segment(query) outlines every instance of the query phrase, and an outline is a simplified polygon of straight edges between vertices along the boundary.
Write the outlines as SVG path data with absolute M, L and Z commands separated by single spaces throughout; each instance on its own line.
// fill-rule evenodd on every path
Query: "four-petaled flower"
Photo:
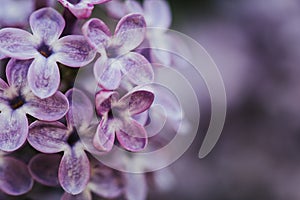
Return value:
M 35 58 L 34 59 L 29 68 L 27 77 L 28 79 L 29 86 L 35 95 L 41 98 L 46 98 L 53 95 L 58 89 L 60 82 L 60 74 L 56 61 L 71 67 L 80 67 L 86 65 L 92 61 L 95 56 L 95 52 L 91 46 L 85 40 L 84 36 L 76 35 L 70 35 L 58 39 L 64 28 L 65 22 L 62 16 L 55 10 L 51 8 L 43 8 L 32 13 L 29 21 L 33 35 L 23 30 L 15 28 L 5 28 L 0 31 L 0 52 L 6 56 L 22 60 Z
M 144 39 L 146 28 L 146 24 L 143 16 L 138 14 L 132 14 L 123 17 L 117 25 L 114 36 L 112 36 L 110 31 L 103 21 L 99 19 L 93 18 L 85 23 L 82 29 L 83 33 L 91 45 L 95 47 L 102 56 L 95 62 L 94 69 L 94 73 L 97 80 L 102 87 L 108 90 L 113 90 L 119 87 L 122 78 L 122 74 L 126 76 L 132 83 L 138 85 L 152 82 L 153 78 L 153 70 L 151 65 L 145 57 L 138 53 L 131 51 L 140 45 Z
M 26 113 L 38 119 L 46 121 L 53 121 L 62 118 L 66 113 L 69 107 L 67 98 L 59 91 L 50 97 L 43 99 L 38 98 L 33 94 L 28 86 L 27 77 L 27 73 L 31 64 L 32 60 L 19 60 L 11 59 L 8 63 L 6 69 L 6 73 L 8 84 L 7 84 L 0 78 L 0 149 L 4 151 L 13 151 L 21 147 L 26 140 L 28 133 L 28 121 L 26 115 Z
M 154 94 L 150 92 L 141 90 L 139 90 L 129 93 L 118 100 L 118 93 L 114 91 L 100 91 L 96 96 L 96 105 L 97 113 L 102 116 L 102 118 L 99 125 L 98 124 L 97 132 L 93 140 L 94 146 L 100 150 L 106 151 L 110 151 L 112 149 L 116 136 L 121 146 L 130 151 L 139 151 L 143 150 L 146 146 L 148 140 L 147 138 L 147 134 L 143 126 L 131 117 L 133 116 L 142 113 L 150 107 L 154 99 Z
M 37 150 L 44 153 L 53 153 L 64 152 L 64 154 L 59 165 L 58 176 L 59 182 L 63 189 L 67 192 L 74 195 L 81 193 L 86 187 L 90 178 L 90 167 L 89 160 L 85 152 L 88 148 L 81 141 L 81 137 L 83 137 L 90 132 L 90 124 L 93 117 L 93 107 L 91 102 L 85 94 L 79 90 L 75 89 L 71 89 L 65 93 L 70 103 L 70 109 L 66 115 L 67 123 L 67 127 L 63 124 L 59 122 L 48 122 L 36 121 L 31 124 L 29 128 L 28 142 Z
M 58 0 L 63 6 L 67 8 L 71 11 L 73 15 L 80 19 L 82 19 L 90 17 L 91 14 L 93 9 L 94 9 L 94 5 L 104 3 L 111 0 Z

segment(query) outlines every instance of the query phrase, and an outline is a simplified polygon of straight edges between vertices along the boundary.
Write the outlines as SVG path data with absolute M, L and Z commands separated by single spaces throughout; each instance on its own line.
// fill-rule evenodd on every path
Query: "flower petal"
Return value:
M 6 82 L 2 79 L 0 77 L 0 90 L 4 90 L 8 88 L 9 87 Z
M 57 40 L 61 34 L 65 26 L 65 22 L 63 18 L 55 9 L 48 7 L 47 8 L 43 8 L 36 11 L 32 13 L 29 20 L 30 20 L 30 24 L 33 34 L 41 39 L 42 40 L 38 42 L 43 42 L 48 45 Z
M 68 99 L 70 108 L 66 116 L 69 125 L 75 126 L 77 129 L 85 123 L 88 124 L 92 121 L 93 117 L 94 109 L 92 104 L 89 98 L 81 91 L 77 89 L 73 88 L 74 89 L 71 89 L 66 92 L 66 96 Z
M 58 122 L 49 122 L 35 121 L 29 126 L 28 142 L 37 150 L 44 153 L 57 153 L 62 151 L 66 148 L 67 144 L 66 141 L 67 133 L 67 129 L 62 123 Z
M 135 91 L 124 96 L 119 100 L 120 104 L 126 104 L 131 115 L 133 115 L 141 113 L 148 109 L 150 107 L 154 100 L 154 94 L 151 92 L 144 90 L 137 90 L 139 91 Z
M 82 148 L 80 143 L 76 143 L 72 148 L 68 148 L 64 153 L 63 157 L 60 164 L 59 171 L 59 181 L 63 189 L 67 192 L 74 195 L 78 194 L 82 192 L 83 192 L 87 185 L 90 177 L 90 166 L 89 161 L 87 156 Z
M 146 200 L 147 194 L 147 186 L 146 179 L 144 174 L 135 174 L 125 173 L 124 176 L 126 181 L 125 186 L 125 195 L 127 200 Z
M 99 49 L 105 47 L 110 39 L 111 35 L 110 29 L 107 26 L 102 20 L 96 18 L 92 18 L 85 23 L 82 28 L 82 31 L 84 35 L 92 46 Z
M 69 108 L 69 104 L 67 98 L 59 91 L 50 97 L 43 99 L 41 99 L 37 97 L 32 95 L 26 99 L 27 103 L 24 105 L 26 113 L 27 113 L 38 119 L 46 121 L 54 121 L 59 119 L 63 117 L 67 112 Z
M 107 11 L 109 15 L 110 16 L 116 19 L 120 19 L 121 18 L 127 14 L 128 14 L 128 10 L 127 9 L 124 5 L 124 4 L 123 0 L 114 0 L 112 1 L 111 1 L 106 4 L 105 5 Z
M 140 45 L 143 41 L 145 37 L 146 29 L 146 23 L 143 16 L 139 14 L 130 14 L 125 16 L 121 19 L 117 25 L 114 38 L 113 38 L 115 45 L 120 46 L 120 52 L 126 53 L 134 49 Z
M 8 83 L 11 86 L 13 86 L 19 89 L 26 87 L 28 85 L 27 78 L 28 69 L 32 62 L 32 60 L 21 60 L 11 59 L 8 63 L 6 69 L 6 75 Z
M 65 192 L 62 197 L 61 200 L 92 200 L 92 196 L 89 190 L 84 190 L 83 192 L 76 195 L 68 194 L 70 193 Z
M 94 137 L 93 141 L 94 147 L 102 151 L 106 151 L 107 152 L 111 150 L 113 146 L 115 138 L 115 129 L 113 126 L 114 120 L 101 120 L 100 123 L 97 128 L 97 131 Z
M 118 93 L 114 91 L 108 91 L 102 90 L 96 94 L 95 101 L 97 113 L 100 115 L 103 115 L 107 113 L 111 108 L 111 103 L 116 102 L 118 99 Z
M 123 191 L 123 188 L 121 182 L 121 178 L 119 174 L 111 169 L 105 166 L 103 166 L 93 169 L 93 173 L 89 184 L 89 189 L 94 193 L 102 197 L 110 199 L 120 196 Z
M 28 171 L 27 166 L 22 162 L 14 158 L 10 157 L 4 157 L 0 158 L 0 189 L 6 193 L 10 195 L 21 195 L 27 193 L 32 188 L 33 184 L 33 180 L 30 175 Z
M 29 59 L 34 57 L 37 52 L 37 51 L 35 47 L 37 44 L 32 35 L 26 31 L 20 29 L 14 28 L 4 28 L 0 30 L 0 52 L 6 56 L 15 58 L 20 59 Z
M 152 82 L 154 78 L 154 73 L 151 65 L 147 59 L 141 55 L 137 53 L 133 52 L 130 52 L 123 56 L 118 58 L 118 60 L 121 64 L 122 66 L 122 70 L 123 74 L 129 78 L 131 82 L 137 85 L 140 85 Z
M 94 4 L 100 4 L 105 3 L 109 1 L 112 1 L 110 0 L 87 0 L 89 3 Z
M 59 185 L 58 178 L 58 170 L 61 158 L 62 158 L 61 155 L 57 154 L 38 154 L 32 158 L 29 163 L 29 171 L 33 178 L 38 182 L 44 185 L 51 186 L 57 186 Z
M 42 98 L 46 98 L 52 96 L 57 90 L 59 86 L 60 82 L 60 75 L 57 63 L 49 59 L 47 59 L 41 56 L 37 56 L 39 57 L 35 58 L 30 67 L 28 71 L 28 77 L 27 75 L 29 86 L 34 94 L 39 97 Z
M 7 57 L 3 54 L 1 52 L 0 55 L 0 60 L 4 59 L 5 58 Z
M 144 11 L 140 3 L 134 0 L 126 0 L 124 3 L 126 4 L 124 5 L 130 13 L 138 13 L 143 15 L 144 13 Z
M 121 80 L 121 75 L 120 66 L 118 62 L 114 62 L 111 64 L 109 64 L 109 61 L 102 57 L 100 57 L 96 62 L 94 66 L 94 74 L 100 86 L 108 90 L 113 90 L 118 88 L 120 84 Z
M 144 1 L 144 11 L 145 17 L 147 21 L 148 26 L 152 27 L 169 28 L 171 24 L 172 17 L 170 7 L 167 2 L 168 1 L 162 0 L 146 0 L 148 1 Z
M 62 38 L 57 41 L 58 42 L 53 45 L 53 50 L 55 53 L 55 57 L 57 61 L 61 63 L 70 67 L 81 67 L 86 65 L 90 63 L 95 58 L 96 52 L 89 44 L 86 40 L 84 36 L 76 35 L 70 35 Z
M 128 122 L 124 122 L 124 124 L 121 128 L 121 129 L 116 132 L 116 135 L 119 142 L 125 149 L 135 152 L 143 150 L 146 146 L 148 141 L 147 134 L 143 126 L 138 123 L 134 120 L 129 120 Z
M 67 0 L 58 0 L 62 5 L 70 10 L 74 16 L 75 16 L 79 19 L 84 19 L 90 17 L 91 14 L 94 7 L 93 4 L 89 4 L 85 2 L 80 2 L 76 4 L 71 3 Z
M 22 146 L 26 140 L 28 133 L 28 122 L 25 114 L 20 111 L 22 110 L 8 111 L 10 110 L 3 112 L 0 113 L 0 148 L 1 150 L 10 152 L 16 150 Z

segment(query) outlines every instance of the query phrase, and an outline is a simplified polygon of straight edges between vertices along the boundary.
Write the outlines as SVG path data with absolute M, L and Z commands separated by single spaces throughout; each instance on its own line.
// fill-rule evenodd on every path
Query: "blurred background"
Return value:
M 209 105 L 206 100 L 200 102 L 202 112 L 199 132 L 194 142 L 187 152 L 178 160 L 170 166 L 172 172 L 175 179 L 173 188 L 164 192 L 150 192 L 150 199 L 229 200 L 269 200 L 286 199 L 293 200 L 300 199 L 300 122 L 300 78 L 300 2 L 296 0 L 269 0 L 265 1 L 257 0 L 211 0 L 189 1 L 171 0 L 170 4 L 173 12 L 173 23 L 171 28 L 186 34 L 198 41 L 209 53 L 217 65 L 223 77 L 228 99 L 227 116 L 223 132 L 217 144 L 209 155 L 203 159 L 199 159 L 197 155 L 207 129 L 210 114 Z M 208 96 L 204 91 L 203 100 Z

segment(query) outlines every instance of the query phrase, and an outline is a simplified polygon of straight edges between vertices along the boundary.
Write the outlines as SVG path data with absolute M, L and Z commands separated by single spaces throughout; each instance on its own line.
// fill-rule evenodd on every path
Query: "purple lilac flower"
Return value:
M 157 62 L 165 65 L 166 66 L 170 66 L 171 60 L 171 54 L 167 52 L 162 51 L 164 49 L 169 50 L 176 47 L 174 45 L 174 40 L 165 32 L 170 27 L 172 19 L 171 11 L 167 1 L 163 0 L 144 0 L 143 6 L 135 0 L 128 0 L 124 1 L 118 0 L 107 3 L 107 8 L 110 15 L 115 18 L 120 18 L 127 14 L 134 13 L 138 13 L 144 16 L 148 27 L 153 29 L 149 29 L 147 33 L 147 38 L 149 42 L 150 48 L 152 47 L 150 52 L 151 60 L 153 63 Z M 157 50 L 161 48 L 162 50 Z
M 86 148 L 81 141 L 80 138 L 89 132 L 89 125 L 93 116 L 93 108 L 92 104 L 86 95 L 78 89 L 72 89 L 67 91 L 66 95 L 70 103 L 70 109 L 66 115 L 67 123 L 67 127 L 63 124 L 59 122 L 48 122 L 36 121 L 30 125 L 28 140 L 31 145 L 40 152 L 47 153 L 52 153 L 65 152 L 60 162 L 58 173 L 59 182 L 63 189 L 67 192 L 74 195 L 81 193 L 85 189 L 90 177 L 90 167 L 89 160 L 85 152 Z
M 30 175 L 27 168 L 26 164 L 25 164 L 17 159 L 4 154 L 3 152 L 0 152 L 0 178 L 1 176 L 0 183 L 0 190 L 1 190 L 7 194 L 15 196 L 24 194 L 31 190 L 31 189 L 33 185 L 33 180 Z
M 57 120 L 63 117 L 66 113 L 69 107 L 67 99 L 61 92 L 56 92 L 53 96 L 43 99 L 41 99 L 33 94 L 28 86 L 27 77 L 27 73 L 32 62 L 32 60 L 19 60 L 11 59 L 8 63 L 6 69 L 6 76 L 8 81 L 8 85 L 0 78 L 0 128 L 1 132 L 0 143 L 0 149 L 4 151 L 13 151 L 21 147 L 26 140 L 28 133 L 28 123 L 26 113 L 40 120 L 51 121 Z
M 63 6 L 67 8 L 71 11 L 73 15 L 80 19 L 89 18 L 91 14 L 93 9 L 94 9 L 94 5 L 99 4 L 101 4 L 109 1 L 111 0 L 58 0 Z
M 95 53 L 87 42 L 83 36 L 76 35 L 66 36 L 60 39 L 58 39 L 62 32 L 65 25 L 65 22 L 63 18 L 58 12 L 51 8 L 43 8 L 32 13 L 29 21 L 33 34 L 33 35 L 23 30 L 15 28 L 5 28 L 0 31 L 0 50 L 5 56 L 21 59 L 34 59 L 29 68 L 28 73 L 28 80 L 29 86 L 35 95 L 41 98 L 46 98 L 52 96 L 58 89 L 60 82 L 60 74 L 56 61 L 71 67 L 80 67 L 86 65 L 94 59 Z
M 151 105 L 154 99 L 154 94 L 150 92 L 141 90 L 139 91 L 135 91 L 124 96 L 118 101 L 118 93 L 113 91 L 100 91 L 96 96 L 96 107 L 98 114 L 102 116 L 100 123 L 97 129 L 97 132 L 94 138 L 94 143 L 95 147 L 101 150 L 105 151 L 109 151 L 112 149 L 116 136 L 121 146 L 130 151 L 139 151 L 143 150 L 146 146 L 147 142 L 147 135 L 146 131 L 142 125 L 131 117 L 143 112 L 148 109 Z
M 138 53 L 131 51 L 140 45 L 144 39 L 146 24 L 142 15 L 136 14 L 131 14 L 122 18 L 117 25 L 114 36 L 112 36 L 110 31 L 103 21 L 94 18 L 85 23 L 82 29 L 83 32 L 90 44 L 95 47 L 101 56 L 96 62 L 94 66 L 94 73 L 97 80 L 102 87 L 109 90 L 113 90 L 119 87 L 123 74 L 134 84 L 138 85 L 147 83 L 153 81 L 153 70 L 151 65 L 148 60 Z

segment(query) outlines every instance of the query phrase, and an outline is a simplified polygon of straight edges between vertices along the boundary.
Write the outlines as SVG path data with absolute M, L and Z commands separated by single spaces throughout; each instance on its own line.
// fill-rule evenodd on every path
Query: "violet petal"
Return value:
M 97 128 L 97 131 L 94 137 L 93 143 L 95 147 L 96 148 L 102 151 L 106 151 L 107 152 L 111 150 L 113 146 L 115 138 L 115 131 L 114 124 L 115 120 L 111 120 L 109 119 L 107 120 L 101 120 L 100 123 Z
M 114 91 L 108 91 L 102 90 L 96 94 L 95 101 L 97 113 L 100 115 L 103 115 L 108 112 L 111 108 L 111 104 L 116 102 L 118 98 L 118 93 Z
M 37 56 L 39 57 L 35 58 L 30 67 L 28 71 L 28 75 L 27 77 L 29 86 L 34 94 L 39 97 L 42 98 L 46 98 L 52 96 L 58 89 L 60 82 L 60 76 L 59 69 L 57 65 L 53 60 L 47 59 L 41 56 Z
M 31 14 L 29 21 L 32 31 L 34 35 L 41 39 L 40 43 L 41 42 L 43 42 L 48 45 L 57 40 L 61 34 L 65 26 L 65 22 L 62 16 L 55 9 L 48 7 L 47 8 L 43 8 L 36 11 Z
M 0 90 L 4 90 L 9 88 L 8 84 L 2 79 L 0 77 Z
M 0 189 L 6 193 L 10 195 L 21 195 L 27 193 L 32 188 L 33 184 L 33 180 L 30 175 L 28 171 L 27 166 L 22 162 L 14 158 L 8 157 L 4 157 L 0 158 Z
M 29 171 L 33 178 L 38 182 L 44 185 L 51 186 L 57 186 L 59 185 L 58 176 L 58 170 L 61 158 L 62 157 L 58 154 L 38 154 L 32 158 L 29 163 Z
M 4 28 L 0 30 L 0 52 L 6 56 L 15 58 L 20 59 L 28 59 L 32 58 L 38 53 L 35 47 L 37 44 L 32 35 L 26 31 L 20 29 L 14 28 Z
M 146 146 L 148 142 L 147 134 L 143 126 L 138 123 L 134 120 L 129 120 L 126 122 L 122 122 L 124 123 L 120 130 L 117 130 L 116 135 L 118 140 L 123 147 L 128 150 L 131 151 L 135 152 L 143 150 Z
M 167 2 L 168 1 L 162 0 L 146 0 L 148 1 L 144 1 L 144 11 L 145 17 L 147 20 L 148 26 L 154 27 L 165 28 L 169 28 L 171 24 L 172 17 L 170 8 Z
M 84 190 L 84 191 L 76 195 L 68 194 L 70 193 L 65 192 L 62 197 L 61 200 L 92 200 L 92 196 L 89 190 Z
M 124 176 L 126 181 L 125 186 L 125 195 L 127 200 L 146 200 L 147 194 L 147 186 L 145 176 L 144 174 L 135 174 L 125 173 Z
M 8 151 L 9 152 L 14 151 L 22 146 L 26 140 L 28 133 L 28 122 L 25 114 L 21 110 L 17 110 L 11 111 L 7 110 L 9 111 L 1 112 L 0 115 L 0 149 L 4 151 Z
M 89 44 L 84 37 L 85 36 L 77 35 L 70 35 L 62 38 L 57 41 L 53 46 L 53 50 L 55 53 L 55 57 L 57 61 L 67 66 L 72 67 L 81 67 L 86 65 L 90 63 L 94 58 L 96 54 L 96 51 Z
M 29 130 L 28 138 L 27 139 L 31 146 L 32 146 L 37 150 L 44 153 L 57 153 L 62 151 L 67 148 L 66 138 L 67 136 L 67 128 L 62 123 L 58 122 L 49 122 L 35 121 L 30 125 Z
M 74 195 L 78 194 L 82 192 L 83 192 L 87 185 L 90 177 L 90 166 L 88 158 L 82 147 L 80 143 L 76 143 L 75 146 L 67 148 L 64 153 L 63 157 L 60 164 L 59 171 L 59 181 L 63 189 L 67 192 Z
M 6 75 L 8 83 L 11 86 L 13 86 L 19 89 L 26 87 L 28 85 L 27 78 L 28 69 L 32 62 L 32 60 L 21 60 L 11 59 L 8 63 L 6 69 Z
M 69 108 L 69 106 L 67 98 L 59 91 L 50 97 L 43 99 L 41 99 L 33 95 L 28 96 L 26 99 L 27 103 L 24 106 L 25 112 L 29 114 L 38 119 L 46 121 L 54 121 L 59 119 L 63 117 L 67 112 Z
M 152 82 L 154 78 L 154 73 L 152 67 L 152 66 L 146 58 L 139 54 L 134 52 L 130 52 L 121 57 L 118 58 L 118 60 L 121 64 L 122 66 L 122 70 L 123 74 L 129 78 L 131 82 L 137 85 L 140 85 Z
M 125 16 L 121 19 L 117 25 L 115 32 L 114 38 L 113 39 L 115 44 L 119 46 L 120 46 L 120 52 L 124 52 L 125 53 L 130 51 L 134 49 L 140 45 L 143 41 L 145 37 L 146 29 L 146 23 L 143 16 L 139 14 L 130 14 Z

